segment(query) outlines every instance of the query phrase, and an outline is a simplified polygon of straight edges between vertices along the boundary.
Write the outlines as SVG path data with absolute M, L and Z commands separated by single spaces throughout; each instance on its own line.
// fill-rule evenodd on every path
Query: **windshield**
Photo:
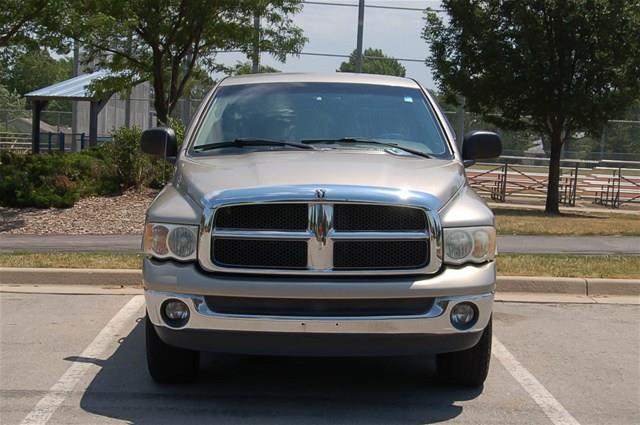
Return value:
M 294 142 L 314 141 L 314 145 L 319 148 L 390 149 L 382 144 L 360 143 L 355 139 L 380 141 L 415 150 L 437 158 L 450 158 L 451 154 L 436 119 L 420 89 L 362 84 L 328 83 L 266 83 L 228 86 L 219 88 L 208 110 L 192 148 L 242 139 L 261 139 Z M 283 145 L 277 149 L 288 148 Z

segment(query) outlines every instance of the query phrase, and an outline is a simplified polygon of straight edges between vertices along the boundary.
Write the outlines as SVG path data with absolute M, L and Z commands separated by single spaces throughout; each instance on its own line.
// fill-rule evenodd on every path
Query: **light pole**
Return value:
M 364 18 L 365 0 L 359 0 L 358 13 L 358 27 L 357 36 L 356 69 L 357 74 L 362 72 L 363 52 L 363 24 Z
M 260 15 L 256 12 L 254 15 L 254 31 L 255 31 L 253 48 L 252 57 L 252 73 L 258 73 L 259 69 L 260 49 L 259 51 L 260 35 Z

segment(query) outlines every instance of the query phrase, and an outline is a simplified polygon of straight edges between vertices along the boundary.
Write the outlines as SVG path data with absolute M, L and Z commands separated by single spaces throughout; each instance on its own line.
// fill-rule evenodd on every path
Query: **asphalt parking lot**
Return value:
M 150 380 L 145 369 L 142 319 L 144 306 L 140 295 L 78 295 L 2 293 L 0 297 L 1 341 L 0 362 L 0 424 L 107 424 L 122 423 L 145 424 L 207 423 L 226 424 L 333 424 L 346 423 L 381 424 L 462 423 L 471 424 L 506 423 L 529 424 L 640 424 L 640 310 L 639 305 L 496 303 L 494 319 L 494 352 L 490 375 L 483 389 L 470 390 L 444 386 L 435 380 L 433 358 L 352 358 L 344 359 L 252 357 L 204 355 L 201 375 L 195 384 L 159 387 Z

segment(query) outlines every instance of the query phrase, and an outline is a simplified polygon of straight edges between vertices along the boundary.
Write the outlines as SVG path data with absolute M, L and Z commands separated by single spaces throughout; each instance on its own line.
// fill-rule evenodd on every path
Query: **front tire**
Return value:
M 447 383 L 464 386 L 475 387 L 482 385 L 487 377 L 489 369 L 491 353 L 492 331 L 492 319 L 490 319 L 480 339 L 476 345 L 468 349 L 462 351 L 439 354 L 437 356 L 437 372 L 440 379 Z
M 149 373 L 154 381 L 161 384 L 171 383 L 186 382 L 194 379 L 199 369 L 199 352 L 180 348 L 168 345 L 161 340 L 147 314 L 145 318 L 146 350 L 147 365 Z

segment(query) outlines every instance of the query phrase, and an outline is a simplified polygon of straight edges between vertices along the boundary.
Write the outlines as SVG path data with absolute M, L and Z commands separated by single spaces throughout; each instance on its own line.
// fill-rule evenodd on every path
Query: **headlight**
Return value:
M 488 226 L 484 227 L 454 228 L 444 228 L 445 264 L 460 264 L 468 262 L 473 262 L 480 263 L 493 260 L 495 256 L 496 246 L 496 235 L 495 228 Z
M 148 254 L 158 258 L 172 258 L 180 260 L 192 260 L 196 259 L 196 253 L 198 226 L 158 223 L 146 223 L 143 238 L 143 251 Z

